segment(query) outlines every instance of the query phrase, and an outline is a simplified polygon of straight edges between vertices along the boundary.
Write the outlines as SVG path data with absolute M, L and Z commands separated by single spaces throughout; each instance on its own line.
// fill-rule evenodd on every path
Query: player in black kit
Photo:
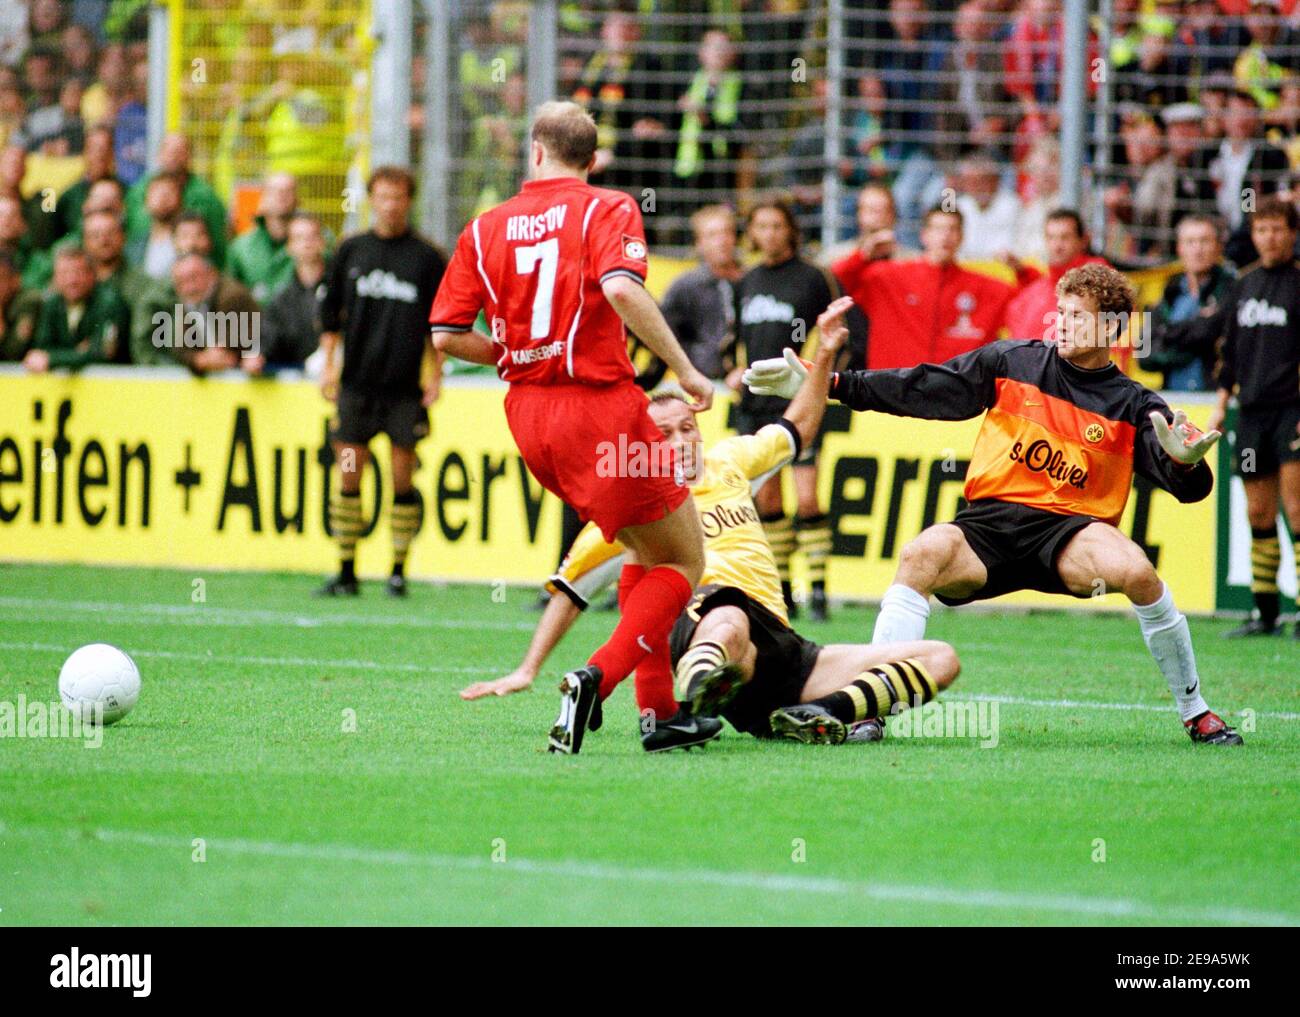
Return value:
M 1229 400 L 1235 394 L 1239 410 L 1234 447 L 1236 469 L 1244 484 L 1251 533 L 1252 590 L 1257 614 L 1228 636 L 1278 635 L 1283 631 L 1277 622 L 1281 611 L 1278 577 L 1281 553 L 1277 516 L 1280 499 L 1300 562 L 1300 265 L 1294 258 L 1298 219 L 1294 205 L 1276 198 L 1261 199 L 1251 219 L 1251 235 L 1260 259 L 1242 270 L 1224 308 L 1224 333 L 1219 342 L 1216 375 L 1218 402 L 1207 428 L 1220 430 Z M 1297 620 L 1293 636 L 1300 640 L 1300 624 Z
M 799 256 L 800 233 L 791 209 L 784 201 L 773 199 L 758 203 L 750 213 L 748 236 L 764 259 L 735 283 L 734 344 L 728 354 L 738 365 L 727 378 L 729 386 L 741 392 L 735 427 L 742 434 L 756 434 L 763 426 L 780 421 L 790 401 L 773 396 L 755 395 L 739 384 L 744 365 L 780 356 L 788 348 L 809 357 L 813 347 L 807 346 L 819 314 L 841 294 L 834 276 Z M 793 464 L 798 507 L 794 521 L 784 514 L 780 473 L 770 479 L 755 495 L 755 503 L 777 565 L 787 610 L 792 619 L 798 614 L 791 592 L 789 559 L 796 547 L 804 553 L 811 586 L 811 617 L 824 621 L 828 611 L 825 587 L 826 567 L 832 539 L 828 517 L 821 511 L 817 494 L 817 459 L 823 431 L 819 431 Z M 865 336 L 865 320 L 855 307 L 849 319 L 850 341 Z
M 360 490 L 362 474 L 369 457 L 369 443 L 381 430 L 390 438 L 393 493 L 390 521 L 394 553 L 388 593 L 397 597 L 407 594 L 404 570 L 407 551 L 422 522 L 422 500 L 412 485 L 416 444 L 430 432 L 427 409 L 438 397 L 442 363 L 435 350 L 435 369 L 427 384 L 421 387 L 421 365 L 430 337 L 428 315 L 447 262 L 438 250 L 416 235 L 408 223 L 415 177 L 399 167 L 380 167 L 373 172 L 367 186 L 375 225 L 371 230 L 346 239 L 340 246 L 330 272 L 321 310 L 326 365 L 321 391 L 338 406 L 332 440 L 339 471 L 339 489 L 330 498 L 330 526 L 340 552 L 340 572 L 321 589 L 322 596 L 357 595 L 354 548 L 363 529 Z M 340 374 L 336 353 L 342 335 L 343 361 Z

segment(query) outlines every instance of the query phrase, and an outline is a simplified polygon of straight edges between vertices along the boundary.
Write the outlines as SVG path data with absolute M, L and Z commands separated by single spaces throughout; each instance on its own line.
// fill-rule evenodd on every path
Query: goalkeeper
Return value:
M 761 737 L 778 736 L 809 743 L 879 740 L 885 714 L 927 701 L 954 680 L 960 667 L 955 652 L 944 642 L 918 640 L 898 645 L 845 644 L 821 646 L 798 635 L 789 625 L 776 564 L 753 502 L 752 491 L 798 456 L 801 446 L 817 434 L 824 411 L 831 364 L 848 334 L 842 318 L 852 305 L 852 298 L 839 298 L 817 319 L 822 341 L 808 379 L 780 419 L 750 435 L 725 438 L 700 455 L 700 437 L 691 408 L 678 395 L 654 395 L 649 412 L 681 463 L 704 528 L 706 560 L 700 585 L 672 631 L 669 651 L 661 658 L 652 653 L 636 670 L 636 692 L 642 716 L 663 717 L 677 709 L 676 703 L 657 703 L 649 696 L 675 668 L 675 700 L 685 704 L 698 731 L 688 740 L 681 725 L 643 724 L 642 742 L 648 751 L 685 747 L 715 738 L 721 727 L 713 715 L 721 714 L 739 730 Z M 520 668 L 501 679 L 477 683 L 461 692 L 466 700 L 528 689 L 550 653 L 597 592 L 619 575 L 623 550 L 590 524 L 579 536 L 550 586 L 554 592 Z
M 927 419 L 962 420 L 986 413 L 968 468 L 964 494 L 968 503 L 951 522 L 928 527 L 903 549 L 895 581 L 884 595 L 873 635 L 874 644 L 923 639 L 933 593 L 945 604 L 958 605 L 1027 589 L 1084 597 L 1120 591 L 1134 604 L 1144 641 L 1166 679 L 1192 741 L 1206 744 L 1241 745 L 1241 737 L 1210 710 L 1204 699 L 1187 622 L 1142 549 L 1117 528 L 1136 472 L 1186 503 L 1205 499 L 1213 487 L 1213 477 L 1203 458 L 1221 435 L 1197 430 L 1181 411 L 1172 414 L 1164 400 L 1120 372 L 1109 358 L 1134 310 L 1134 292 L 1124 276 L 1105 265 L 1086 265 L 1067 272 L 1057 284 L 1056 341 L 999 341 L 940 364 L 924 364 L 912 369 L 845 372 L 833 376 L 828 395 L 853 408 Z M 779 394 L 796 389 L 805 368 L 797 358 L 761 360 L 747 371 L 744 382 L 755 392 Z

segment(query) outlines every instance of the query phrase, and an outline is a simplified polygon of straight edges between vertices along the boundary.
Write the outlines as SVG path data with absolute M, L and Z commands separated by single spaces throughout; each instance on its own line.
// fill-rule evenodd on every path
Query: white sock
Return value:
M 890 642 L 915 641 L 923 639 L 930 610 L 928 598 L 907 586 L 895 583 L 885 591 L 874 629 L 872 642 L 878 644 Z
M 1177 703 L 1181 718 L 1185 721 L 1207 711 L 1208 706 L 1203 699 L 1187 620 L 1176 608 L 1169 590 L 1166 584 L 1160 598 L 1153 604 L 1144 606 L 1134 605 L 1144 640 L 1164 676 Z

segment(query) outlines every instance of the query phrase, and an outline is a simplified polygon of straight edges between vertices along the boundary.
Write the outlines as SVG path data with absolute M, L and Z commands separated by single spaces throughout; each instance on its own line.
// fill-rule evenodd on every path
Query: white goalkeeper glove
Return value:
M 1158 441 L 1166 453 L 1177 462 L 1186 465 L 1193 465 L 1201 461 L 1221 436 L 1221 432 L 1214 430 L 1203 432 L 1188 420 L 1186 413 L 1181 409 L 1175 411 L 1171 426 L 1160 411 L 1152 411 L 1149 416 Z
M 742 381 L 753 394 L 776 396 L 787 399 L 793 399 L 807 376 L 809 365 L 798 356 L 792 348 L 786 348 L 783 352 L 783 357 L 756 361 L 742 374 Z

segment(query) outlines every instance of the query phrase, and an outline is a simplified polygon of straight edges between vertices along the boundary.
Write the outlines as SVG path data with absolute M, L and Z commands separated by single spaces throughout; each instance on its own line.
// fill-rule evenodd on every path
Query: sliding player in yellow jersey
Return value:
M 797 457 L 803 444 L 817 434 L 825 405 L 831 367 L 848 333 L 842 321 L 853 300 L 841 297 L 818 318 L 820 342 L 810 373 L 781 420 L 761 428 L 753 435 L 728 437 L 704 452 L 692 409 L 679 397 L 663 393 L 652 398 L 651 417 L 678 455 L 704 529 L 706 558 L 702 581 L 672 632 L 668 659 L 649 658 L 637 669 L 637 682 L 654 679 L 652 668 L 675 668 L 675 696 L 701 728 L 694 742 L 664 725 L 644 724 L 643 743 L 650 752 L 696 744 L 717 736 L 717 713 L 741 730 L 759 737 L 781 736 L 812 743 L 879 740 L 883 716 L 928 701 L 955 679 L 960 665 L 950 645 L 923 640 L 887 645 L 841 644 L 822 647 L 800 636 L 789 626 L 777 568 L 751 496 L 756 486 Z M 547 657 L 596 592 L 618 575 L 623 550 L 588 526 L 549 585 L 554 593 L 522 664 L 510 675 L 462 690 L 465 700 L 528 689 Z

